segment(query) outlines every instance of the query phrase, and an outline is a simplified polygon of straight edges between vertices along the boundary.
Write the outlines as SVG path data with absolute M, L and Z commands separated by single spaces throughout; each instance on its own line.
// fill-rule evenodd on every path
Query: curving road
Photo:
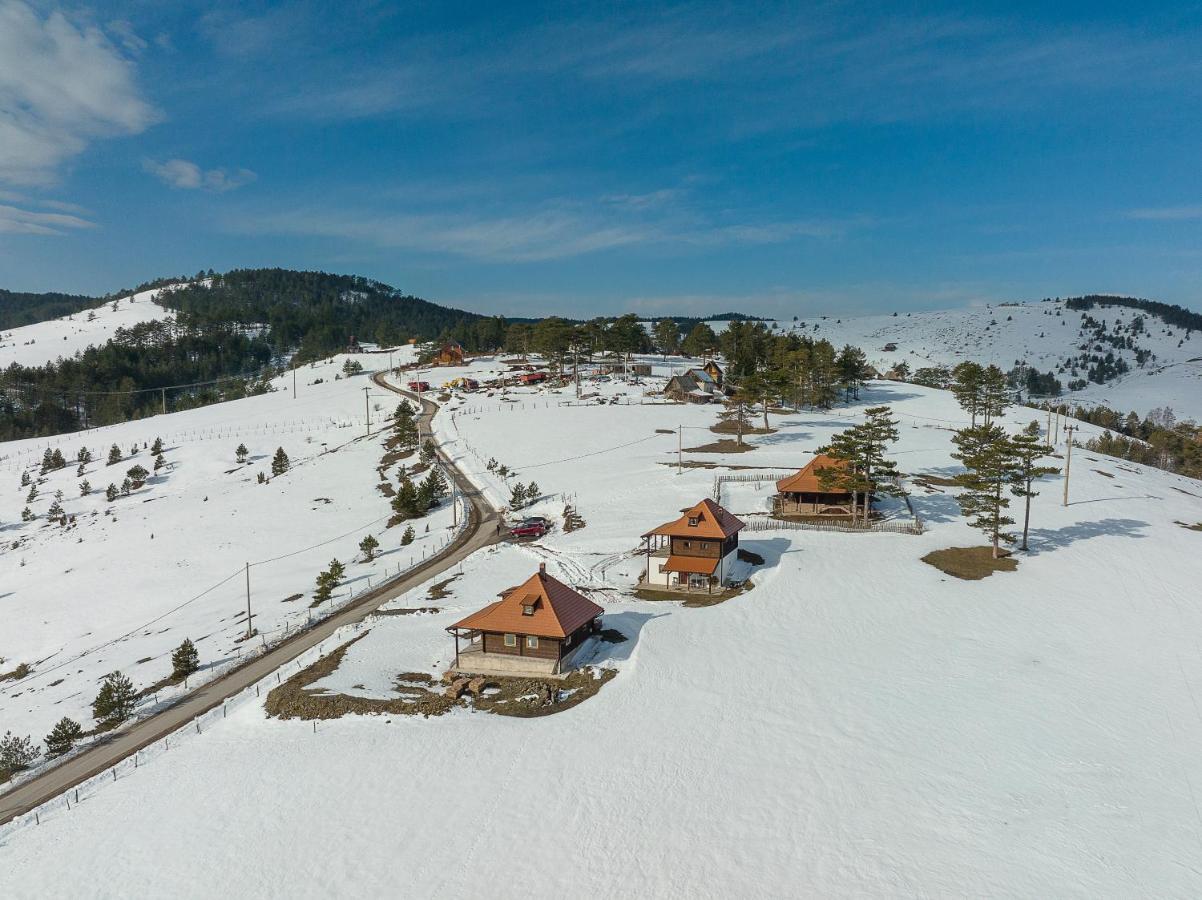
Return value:
M 76 757 L 0 795 L 0 825 L 20 816 L 154 743 L 262 679 L 327 638 L 343 626 L 361 621 L 383 604 L 441 574 L 480 549 L 497 541 L 499 514 L 438 447 L 438 457 L 470 506 L 468 526 L 451 545 L 401 579 L 365 593 L 335 614 L 273 648 L 265 654 L 187 694 L 175 705 L 94 743 Z M 419 400 L 422 408 L 417 421 L 423 437 L 432 435 L 431 421 L 438 405 L 388 384 L 380 373 L 371 378 L 379 387 Z

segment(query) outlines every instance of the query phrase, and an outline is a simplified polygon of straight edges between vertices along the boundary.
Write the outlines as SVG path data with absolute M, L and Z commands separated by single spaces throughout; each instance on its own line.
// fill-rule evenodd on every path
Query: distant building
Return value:
M 720 386 L 705 369 L 695 368 L 670 378 L 664 389 L 663 395 L 682 402 L 707 403 L 722 396 Z
M 464 364 L 465 360 L 465 354 L 463 348 L 456 342 L 449 342 L 441 346 L 433 360 L 433 364 L 439 366 L 460 366 Z
M 706 361 L 702 368 L 711 378 L 720 389 L 723 385 L 724 375 L 722 368 L 711 358 Z
M 455 639 L 455 662 L 453 671 L 464 674 L 558 676 L 571 668 L 573 660 L 590 636 L 600 631 L 603 608 L 547 573 L 545 564 L 540 564 L 539 571 L 522 584 L 503 592 L 499 600 L 468 616 L 446 629 Z M 467 641 L 466 647 L 461 646 L 462 639 Z
M 348 340 L 345 352 L 348 353 L 361 353 L 361 347 L 355 335 L 351 335 Z
M 733 565 L 737 559 L 738 533 L 746 524 L 711 500 L 706 499 L 686 511 L 678 518 L 662 525 L 643 535 L 646 563 L 643 585 L 652 588 L 712 591 L 716 586 L 720 589 L 729 583 Z

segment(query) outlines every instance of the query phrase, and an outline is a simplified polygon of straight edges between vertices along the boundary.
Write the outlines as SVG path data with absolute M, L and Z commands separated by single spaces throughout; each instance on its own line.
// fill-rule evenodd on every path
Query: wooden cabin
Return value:
M 774 511 L 779 515 L 839 517 L 851 517 L 853 513 L 853 497 L 850 491 L 833 490 L 823 485 L 818 471 L 822 469 L 846 470 L 848 461 L 821 454 L 816 456 L 803 468 L 792 475 L 777 481 L 777 492 Z
M 502 592 L 500 599 L 447 628 L 455 639 L 455 662 L 453 671 L 469 674 L 558 676 L 570 669 L 574 657 L 590 636 L 600 630 L 603 608 L 548 574 L 544 563 L 525 583 Z
M 738 533 L 746 524 L 711 500 L 706 499 L 684 512 L 680 517 L 656 528 L 642 536 L 647 559 L 643 583 L 647 588 L 661 589 L 712 591 L 715 587 L 720 589 L 729 583 L 738 552 Z
M 684 373 L 672 376 L 667 383 L 663 392 L 665 396 L 682 402 L 707 403 L 722 396 L 717 382 L 703 369 L 689 369 Z
M 463 348 L 456 342 L 451 341 L 441 346 L 436 354 L 432 362 L 435 366 L 462 366 L 465 361 L 465 354 Z
M 705 371 L 720 389 L 723 386 L 724 374 L 722 369 L 712 358 L 707 360 L 701 368 Z

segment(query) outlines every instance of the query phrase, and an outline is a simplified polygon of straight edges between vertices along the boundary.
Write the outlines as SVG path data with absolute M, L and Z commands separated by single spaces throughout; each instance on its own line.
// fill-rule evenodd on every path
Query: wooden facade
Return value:
M 682 590 L 702 589 L 708 591 L 724 585 L 730 580 L 732 567 L 737 558 L 739 543 L 739 531 L 745 526 L 742 522 L 713 501 L 708 499 L 685 511 L 682 516 L 643 535 L 647 564 L 642 580 L 648 587 Z
M 439 366 L 459 366 L 464 364 L 465 360 L 465 354 L 463 349 L 458 343 L 452 342 L 443 345 L 438 351 L 433 360 L 433 364 Z

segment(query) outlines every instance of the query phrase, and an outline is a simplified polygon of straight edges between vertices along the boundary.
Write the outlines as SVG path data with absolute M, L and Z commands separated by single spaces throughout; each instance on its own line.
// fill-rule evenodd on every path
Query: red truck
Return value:
M 547 372 L 537 371 L 526 373 L 519 376 L 520 383 L 527 385 L 537 384 L 546 380 L 547 376 Z
M 410 381 L 407 385 L 410 390 L 419 393 L 431 390 L 430 389 L 430 384 L 425 381 Z

